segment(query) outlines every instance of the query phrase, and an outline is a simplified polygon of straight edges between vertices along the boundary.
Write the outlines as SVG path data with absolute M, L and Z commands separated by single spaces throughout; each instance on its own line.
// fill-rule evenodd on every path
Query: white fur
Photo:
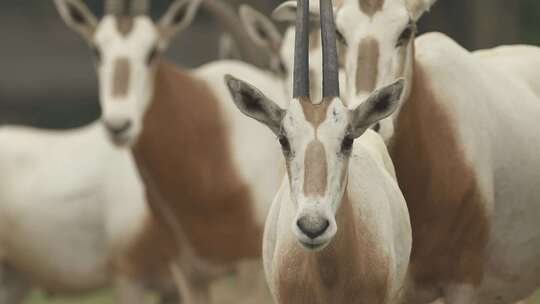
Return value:
M 367 131 L 364 135 L 357 139 L 348 169 L 349 173 L 349 185 L 346 190 L 353 206 L 355 221 L 362 222 L 370 228 L 370 235 L 376 236 L 377 242 L 390 257 L 388 289 L 388 298 L 390 303 L 398 298 L 405 279 L 411 247 L 411 232 L 407 208 L 403 197 L 395 180 L 392 176 L 392 167 L 384 165 L 389 157 L 384 145 L 378 135 L 371 131 Z M 288 177 L 285 177 L 272 205 L 271 211 L 266 224 L 263 251 L 265 269 L 270 288 L 276 299 L 280 297 L 278 286 L 280 275 L 278 266 L 280 261 L 287 258 L 287 252 L 296 250 L 297 242 L 290 225 L 294 220 L 296 212 L 290 190 Z M 285 304 L 287 299 L 281 299 Z
M 528 296 L 540 283 L 540 227 L 536 221 L 540 213 L 539 192 L 536 181 L 540 180 L 540 160 L 536 152 L 540 147 L 540 138 L 534 134 L 538 127 L 540 114 L 539 83 L 536 74 L 540 52 L 530 47 L 508 47 L 471 54 L 443 34 L 428 34 L 417 39 L 415 45 L 410 44 L 405 48 L 408 54 L 405 58 L 407 67 L 405 75 L 410 91 L 412 71 L 412 47 L 416 49 L 416 60 L 426 75 L 441 107 L 448 113 L 454 125 L 459 144 L 463 147 L 467 164 L 472 167 L 485 201 L 490 233 L 483 282 L 478 286 L 460 286 L 458 282 L 436 287 L 442 289 L 447 304 L 472 303 L 509 303 Z M 350 53 L 347 57 L 349 83 L 353 83 L 356 69 L 356 54 L 359 41 L 368 35 L 375 37 L 381 45 L 379 67 L 378 87 L 400 76 L 388 69 L 403 50 L 396 49 L 394 43 L 407 19 L 404 11 L 416 19 L 417 12 L 408 12 L 402 1 L 386 0 L 384 9 L 371 19 L 361 13 L 357 8 L 357 0 L 347 0 L 337 15 L 337 24 L 348 40 Z M 423 4 L 422 12 L 428 9 L 433 0 Z M 352 93 L 348 97 L 357 101 L 363 98 Z M 388 127 L 393 130 L 393 120 L 386 120 Z M 386 139 L 391 139 L 393 132 L 389 132 Z
M 538 117 L 540 117 L 540 100 L 533 90 L 519 78 L 510 73 L 500 69 L 496 64 L 486 64 L 478 60 L 445 36 L 438 34 L 430 34 L 417 40 L 417 58 L 432 80 L 437 92 L 445 97 L 443 106 L 451 112 L 467 159 L 471 163 L 487 198 L 486 207 L 489 213 L 490 229 L 491 237 L 488 246 L 484 282 L 475 290 L 481 301 L 493 301 L 499 296 L 507 303 L 526 297 L 540 285 L 540 228 L 537 224 L 537 216 L 540 212 L 540 192 L 535 181 L 540 180 L 540 160 L 535 153 L 540 147 L 540 139 L 531 131 L 538 128 Z M 466 81 L 448 81 L 458 75 L 467 75 Z M 509 276 L 514 278 L 510 284 L 505 278 Z
M 3 253 L 1 262 L 9 264 L 25 276 L 28 281 L 54 293 L 70 293 L 93 290 L 113 283 L 113 278 L 126 275 L 116 272 L 114 265 L 118 263 L 142 228 L 143 221 L 148 215 L 143 188 L 130 155 L 125 151 L 113 148 L 108 141 L 104 129 L 99 122 L 79 130 L 69 131 L 54 131 L 36 130 L 18 127 L 4 127 L 0 128 L 0 230 L 0 249 Z

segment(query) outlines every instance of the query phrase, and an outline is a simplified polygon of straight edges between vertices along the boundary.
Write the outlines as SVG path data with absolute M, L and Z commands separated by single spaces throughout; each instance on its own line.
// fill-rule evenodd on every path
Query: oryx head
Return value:
M 197 0 L 178 0 L 173 3 L 161 19 L 156 23 L 148 16 L 149 0 L 133 0 L 130 9 L 126 12 L 126 0 L 106 0 L 105 15 L 99 22 L 81 0 L 55 0 L 56 5 L 64 21 L 87 41 L 94 54 L 99 81 L 100 100 L 103 112 L 103 120 L 112 139 L 118 145 L 130 145 L 135 142 L 142 128 L 142 122 L 144 114 L 153 96 L 155 72 L 159 56 L 167 47 L 169 43 L 176 33 L 186 28 L 191 22 L 201 1 Z
M 414 53 L 413 49 L 416 30 L 416 24 L 421 15 L 428 10 L 436 0 L 339 0 L 339 5 L 335 12 L 338 35 L 342 44 L 346 50 L 344 59 L 347 78 L 347 100 L 352 103 L 362 100 L 376 89 L 393 82 L 400 77 L 406 79 L 404 96 L 407 96 L 411 83 L 407 80 L 411 79 Z M 392 135 L 393 131 L 392 119 L 382 121 L 380 133 L 386 138 Z
M 294 80 L 293 99 L 288 109 L 284 110 L 252 86 L 231 76 L 225 78 L 236 104 L 243 113 L 268 126 L 278 137 L 286 161 L 291 203 L 296 212 L 291 226 L 294 234 L 301 245 L 310 250 L 319 250 L 331 241 L 337 232 L 336 213 L 342 202 L 347 183 L 349 159 L 353 151 L 354 140 L 363 134 L 367 128 L 379 120 L 388 116 L 395 110 L 403 88 L 403 82 L 399 81 L 372 94 L 365 102 L 354 108 L 348 109 L 339 96 L 339 69 L 337 60 L 336 37 L 331 0 L 320 0 L 323 79 L 323 97 L 319 100 L 310 99 L 309 46 L 309 0 L 298 0 L 296 35 L 294 53 Z

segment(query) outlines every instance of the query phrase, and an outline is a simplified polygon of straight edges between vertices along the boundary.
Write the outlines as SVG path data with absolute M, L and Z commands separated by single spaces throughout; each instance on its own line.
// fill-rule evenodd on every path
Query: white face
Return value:
M 162 49 L 159 31 L 151 20 L 147 16 L 131 17 L 106 16 L 97 27 L 93 45 L 93 51 L 96 57 L 96 64 L 99 82 L 100 101 L 103 113 L 102 119 L 108 130 L 112 140 L 118 145 L 128 145 L 133 144 L 141 131 L 144 114 L 153 96 L 153 91 L 157 58 Z
M 373 124 L 391 114 L 396 108 L 402 92 L 403 84 L 401 80 L 370 95 L 367 100 L 355 108 L 349 110 L 339 98 L 324 100 L 318 105 L 314 104 L 307 98 L 296 99 L 291 102 L 289 109 L 284 110 L 252 86 L 231 76 L 227 76 L 226 81 L 235 103 L 243 113 L 268 126 L 277 136 L 281 145 L 287 166 L 287 171 L 290 183 L 290 200 L 295 211 L 291 225 L 294 234 L 302 246 L 310 250 L 320 250 L 330 243 L 337 231 L 336 214 L 342 202 L 347 184 L 349 158 L 353 150 L 353 142 Z
M 153 98 L 155 77 L 159 55 L 165 50 L 174 35 L 188 26 L 193 19 L 202 0 L 178 0 L 174 1 L 159 22 L 155 23 L 146 15 L 129 16 L 107 15 L 99 22 L 81 0 L 54 0 L 60 14 L 68 26 L 81 35 L 91 47 L 95 56 L 98 77 L 99 81 L 100 101 L 103 113 L 103 120 L 113 142 L 118 145 L 129 146 L 135 143 L 142 130 L 145 113 Z
M 337 227 L 335 215 L 343 198 L 346 185 L 349 159 L 355 137 L 353 133 L 349 116 L 349 111 L 338 98 L 315 106 L 308 101 L 293 101 L 282 122 L 282 132 L 278 135 L 287 164 L 287 170 L 289 177 L 291 198 L 296 214 L 292 223 L 292 229 L 301 245 L 309 249 L 321 249 L 331 241 L 337 232 Z
M 389 84 L 400 78 L 406 78 L 404 97 L 408 95 L 413 66 L 413 48 L 417 19 L 433 4 L 434 0 L 343 0 L 341 5 L 335 10 L 337 31 L 345 51 L 344 65 L 347 77 L 347 87 L 346 98 L 350 104 L 356 104 L 362 101 L 374 90 Z M 381 135 L 388 139 L 393 133 L 393 123 L 391 118 L 381 122 Z

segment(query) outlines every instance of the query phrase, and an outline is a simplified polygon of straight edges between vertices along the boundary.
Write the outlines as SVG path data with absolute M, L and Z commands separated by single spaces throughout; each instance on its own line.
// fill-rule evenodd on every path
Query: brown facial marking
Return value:
M 309 197 L 316 196 L 324 196 L 327 188 L 327 164 L 325 148 L 321 142 L 317 140 L 310 142 L 306 149 L 305 160 L 305 172 L 303 189 L 305 196 Z
M 378 75 L 378 67 L 380 52 L 378 41 L 373 37 L 366 37 L 361 41 L 358 49 L 358 53 L 356 77 L 356 85 L 357 93 L 364 92 L 372 92 L 375 88 Z
M 370 227 L 355 218 L 352 205 L 345 196 L 336 216 L 338 231 L 333 241 L 322 251 L 312 253 L 298 247 L 297 243 L 284 245 L 289 249 L 281 251 L 277 256 L 277 272 L 276 287 L 279 303 L 309 304 L 348 304 L 355 303 L 376 304 L 387 303 L 388 298 L 389 268 L 389 262 L 388 258 L 376 239 L 371 238 L 375 234 L 370 231 Z
M 304 115 L 305 119 L 310 123 L 317 129 L 322 122 L 326 119 L 328 108 L 331 102 L 327 101 L 324 101 L 319 104 L 314 104 L 309 100 L 301 99 L 300 102 Z
M 114 65 L 113 76 L 112 83 L 113 81 L 112 90 L 112 96 L 116 98 L 123 97 L 127 95 L 129 87 L 131 68 L 129 60 L 126 58 L 119 58 L 115 60 Z
M 359 0 L 359 5 L 362 12 L 371 17 L 375 15 L 377 12 L 382 10 L 384 5 L 384 0 Z
M 159 63 L 157 70 L 155 94 L 144 117 L 143 130 L 133 151 L 139 167 L 146 167 L 148 174 L 143 177 L 146 186 L 154 184 L 178 222 L 196 253 L 201 257 L 217 263 L 225 263 L 261 256 L 262 228 L 255 220 L 250 190 L 245 181 L 241 179 L 232 157 L 227 126 L 220 111 L 219 101 L 212 93 L 207 84 L 186 73 L 178 72 L 173 64 Z
M 483 266 L 485 262 L 485 252 L 489 236 L 489 227 L 484 198 L 473 169 L 466 161 L 462 144 L 456 134 L 456 128 L 450 112 L 440 104 L 450 104 L 436 101 L 440 97 L 431 89 L 428 76 L 424 74 L 422 67 L 417 63 L 414 68 L 414 77 L 411 95 L 404 104 L 397 121 L 396 131 L 390 150 L 394 162 L 399 183 L 407 202 L 410 214 L 413 234 L 413 246 L 411 258 L 411 268 L 413 279 L 420 285 L 436 288 L 445 283 L 457 283 L 479 285 L 483 278 Z
M 129 16 L 118 16 L 117 18 L 116 16 L 116 21 L 117 29 L 122 36 L 126 37 L 130 34 L 133 29 L 134 23 L 134 18 Z

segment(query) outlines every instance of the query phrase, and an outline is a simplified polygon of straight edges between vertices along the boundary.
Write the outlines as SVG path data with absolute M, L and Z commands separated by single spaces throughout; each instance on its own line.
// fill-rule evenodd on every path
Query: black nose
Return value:
M 114 135 L 119 135 L 123 133 L 129 129 L 133 123 L 129 120 L 121 120 L 123 121 L 108 122 L 104 123 L 109 131 Z
M 323 234 L 328 229 L 329 225 L 329 221 L 325 219 L 319 217 L 303 216 L 297 221 L 297 225 L 300 230 L 311 239 L 315 239 Z

